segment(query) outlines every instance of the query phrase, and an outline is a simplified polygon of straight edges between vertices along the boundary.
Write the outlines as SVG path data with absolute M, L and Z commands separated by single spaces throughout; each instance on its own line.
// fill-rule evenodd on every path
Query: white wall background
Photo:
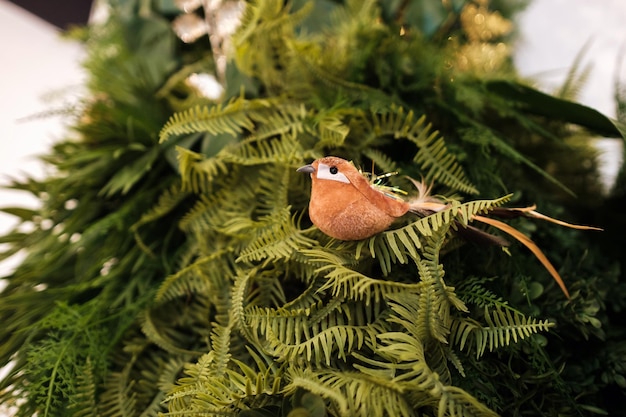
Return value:
M 531 6 L 517 19 L 521 35 L 516 48 L 515 61 L 518 69 L 522 76 L 532 77 L 548 92 L 554 91 L 561 85 L 578 54 L 585 48 L 580 70 L 589 65 L 591 69 L 590 77 L 580 92 L 578 101 L 595 109 L 610 117 L 615 117 L 614 86 L 616 75 L 626 86 L 626 0 L 532 0 Z M 601 167 L 600 171 L 607 190 L 613 182 L 621 163 L 623 142 L 615 139 L 598 139 L 595 146 L 602 152 L 600 155 Z
M 58 31 L 52 26 L 5 0 L 0 0 L 0 166 L 0 184 L 6 184 L 6 176 L 33 175 L 40 178 L 46 172 L 36 160 L 36 155 L 45 153 L 51 144 L 64 136 L 65 129 L 61 119 L 52 117 L 27 121 L 20 120 L 38 113 L 61 107 L 69 101 L 74 100 L 84 77 L 79 64 L 83 53 L 80 46 L 60 39 Z M 518 18 L 521 34 L 517 47 L 515 60 L 521 75 L 535 78 L 548 91 L 554 90 L 564 79 L 576 55 L 587 42 L 592 42 L 585 56 L 584 63 L 593 65 L 591 77 L 581 93 L 579 101 L 611 116 L 615 115 L 613 99 L 613 83 L 616 65 L 621 54 L 626 55 L 626 0 L 533 0 L 530 7 Z M 610 178 L 617 169 L 621 142 L 612 140 L 599 143 L 607 151 L 605 163 L 606 175 Z M 36 201 L 18 193 L 0 189 L 0 206 L 34 206 Z M 13 218 L 0 213 L 0 235 L 7 232 L 15 224 Z M 18 260 L 0 263 L 0 276 L 6 275 Z M 626 57 L 621 76 L 626 83 Z M 0 416 L 6 415 L 0 407 Z
M 621 75 L 622 79 L 626 84 L 626 0 L 531 0 L 530 7 L 517 19 L 521 35 L 516 47 L 515 62 L 521 74 L 535 78 L 550 91 L 562 83 L 576 56 L 590 42 L 583 56 L 583 65 L 591 65 L 591 76 L 581 92 L 579 101 L 596 109 L 609 116 L 615 116 L 613 97 L 613 84 L 617 62 L 623 60 Z
M 56 139 L 61 138 L 65 129 L 59 117 L 49 117 L 23 120 L 34 115 L 60 108 L 78 92 L 84 78 L 79 62 L 82 58 L 82 47 L 74 42 L 62 40 L 56 28 L 5 0 L 0 0 L 0 104 L 0 186 L 8 183 L 7 177 L 19 177 L 34 176 L 40 179 L 44 174 L 44 168 L 35 157 L 44 153 Z M 0 189 L 0 207 L 19 205 L 33 207 L 37 202 L 24 193 Z M 0 212 L 0 235 L 10 230 L 16 223 L 12 216 Z M 19 259 L 12 259 L 6 262 L 0 262 L 0 277 L 5 275 Z

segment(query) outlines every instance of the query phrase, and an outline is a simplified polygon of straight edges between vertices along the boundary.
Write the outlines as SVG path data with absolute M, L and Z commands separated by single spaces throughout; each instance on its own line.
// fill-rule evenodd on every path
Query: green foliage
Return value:
M 22 217 L 23 224 L 3 239 L 12 246 L 3 257 L 28 247 L 27 257 L 6 279 L 8 284 L 1 295 L 0 312 L 3 322 L 1 364 L 14 363 L 12 370 L 2 381 L 1 401 L 19 401 L 19 415 L 64 415 L 69 410 L 77 415 L 90 415 L 101 406 L 99 398 L 106 390 L 103 385 L 128 331 L 135 326 L 139 314 L 150 302 L 161 277 L 170 271 L 183 235 L 174 229 L 166 231 L 141 217 L 151 210 L 160 195 L 178 182 L 175 172 L 165 158 L 169 146 L 159 146 L 157 134 L 170 113 L 163 103 L 154 99 L 154 91 L 176 63 L 169 24 L 162 19 L 115 15 L 110 24 L 89 30 L 90 54 L 85 66 L 91 73 L 90 88 L 92 93 L 76 115 L 74 130 L 81 140 L 68 139 L 57 144 L 45 160 L 55 168 L 55 174 L 41 182 L 34 180 L 12 184 L 13 188 L 33 194 L 42 201 L 41 209 L 31 212 L 7 210 Z M 130 231 L 136 223 L 135 233 L 149 252 L 142 251 Z M 169 213 L 164 203 L 159 215 L 168 223 Z M 169 211 L 174 210 L 177 204 L 170 202 Z
M 185 82 L 189 73 L 217 71 L 208 41 L 185 44 L 174 39 L 170 23 L 179 13 L 172 2 L 116 1 L 109 22 L 86 30 L 90 96 L 73 121 L 78 139 L 60 142 L 45 160 L 57 170 L 49 179 L 11 185 L 42 198 L 41 209 L 6 208 L 24 223 L 1 240 L 9 246 L 3 258 L 27 248 L 27 257 L 6 280 L 8 287 L 0 294 L 1 364 L 15 363 L 1 383 L 0 401 L 19 404 L 19 416 L 312 416 L 407 416 L 580 415 L 618 412 L 626 384 L 623 315 L 626 296 L 620 255 L 585 233 L 514 219 L 515 226 L 538 241 L 570 287 L 571 299 L 566 299 L 531 255 L 512 245 L 507 256 L 496 248 L 464 245 L 454 233 L 477 216 L 511 201 L 537 204 L 553 215 L 592 224 L 588 209 L 604 210 L 584 132 L 567 121 L 602 134 L 618 135 L 617 125 L 593 110 L 517 83 L 506 58 L 500 66 L 466 66 L 471 52 L 507 39 L 502 35 L 476 43 L 461 17 L 474 2 L 446 2 L 257 0 L 248 2 L 232 42 L 222 99 L 211 101 Z M 352 160 L 358 166 L 402 173 L 385 180 L 409 190 L 404 175 L 431 180 L 450 208 L 427 217 L 407 216 L 389 230 L 359 242 L 339 242 L 324 235 L 307 220 L 310 180 L 294 169 L 328 153 Z M 571 161 L 589 161 L 584 181 L 572 180 L 585 164 Z M 563 189 L 588 197 L 582 205 Z

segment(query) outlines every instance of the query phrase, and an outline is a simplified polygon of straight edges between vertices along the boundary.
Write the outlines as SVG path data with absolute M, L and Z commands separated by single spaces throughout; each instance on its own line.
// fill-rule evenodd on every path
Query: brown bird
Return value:
M 363 240 L 388 229 L 394 221 L 408 213 L 414 213 L 423 217 L 448 208 L 447 204 L 435 197 L 429 195 L 430 188 L 423 183 L 412 180 L 418 191 L 418 196 L 407 201 L 397 195 L 375 186 L 350 162 L 334 156 L 327 156 L 297 169 L 298 172 L 311 174 L 312 186 L 309 207 L 309 217 L 318 228 L 327 235 L 340 240 Z M 536 244 L 525 235 L 504 222 L 483 216 L 476 215 L 471 219 L 493 226 L 515 238 L 532 251 L 557 282 L 565 294 L 569 297 L 566 286 L 556 270 Z M 588 230 L 602 230 L 594 227 L 574 225 L 551 218 L 535 211 L 534 206 L 523 208 L 499 208 L 491 210 L 490 214 L 507 218 L 520 216 L 531 217 L 549 221 L 572 228 Z M 505 239 L 490 234 L 474 227 L 462 225 L 456 229 L 466 239 L 504 246 L 509 245 Z
M 369 181 L 349 162 L 341 158 L 329 156 L 315 161 L 311 164 L 300 167 L 297 171 L 311 174 L 312 184 L 311 196 L 309 206 L 309 215 L 313 223 L 322 231 L 329 236 L 342 240 L 361 240 L 388 229 L 395 220 L 408 212 L 411 206 L 405 201 L 391 197 L 372 187 Z

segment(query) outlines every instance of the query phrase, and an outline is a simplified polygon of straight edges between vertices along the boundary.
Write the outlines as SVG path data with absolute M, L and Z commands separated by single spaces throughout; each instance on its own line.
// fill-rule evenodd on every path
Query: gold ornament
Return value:
M 467 39 L 467 43 L 461 44 L 455 42 L 456 52 L 456 67 L 463 71 L 476 71 L 484 73 L 489 73 L 497 71 L 505 64 L 511 53 L 509 46 L 499 39 L 510 33 L 513 24 L 496 11 L 489 11 L 488 6 L 488 0 L 478 0 L 473 3 L 466 5 L 463 9 L 460 16 L 461 26 Z

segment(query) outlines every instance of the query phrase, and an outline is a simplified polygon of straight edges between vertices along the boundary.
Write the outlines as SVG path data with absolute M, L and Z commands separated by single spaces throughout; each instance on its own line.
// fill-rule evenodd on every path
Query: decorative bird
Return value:
M 448 204 L 437 198 L 430 195 L 430 188 L 423 183 L 412 180 L 418 191 L 417 197 L 408 200 L 373 184 L 350 162 L 338 157 L 328 156 L 296 169 L 298 172 L 311 174 L 312 186 L 309 207 L 309 216 L 312 222 L 327 235 L 340 240 L 363 240 L 386 230 L 399 218 L 410 212 L 424 217 L 448 208 Z M 565 285 L 559 274 L 537 245 L 525 235 L 504 222 L 488 217 L 476 215 L 471 219 L 493 226 L 515 238 L 531 250 L 553 277 L 569 299 L 569 294 Z M 542 219 L 568 227 L 586 230 L 602 230 L 594 227 L 574 225 L 551 218 L 535 211 L 535 206 L 523 208 L 498 208 L 490 210 L 490 214 L 507 218 L 522 216 Z M 462 236 L 470 240 L 503 246 L 508 246 L 506 239 L 490 234 L 472 226 L 463 226 L 456 229 Z

